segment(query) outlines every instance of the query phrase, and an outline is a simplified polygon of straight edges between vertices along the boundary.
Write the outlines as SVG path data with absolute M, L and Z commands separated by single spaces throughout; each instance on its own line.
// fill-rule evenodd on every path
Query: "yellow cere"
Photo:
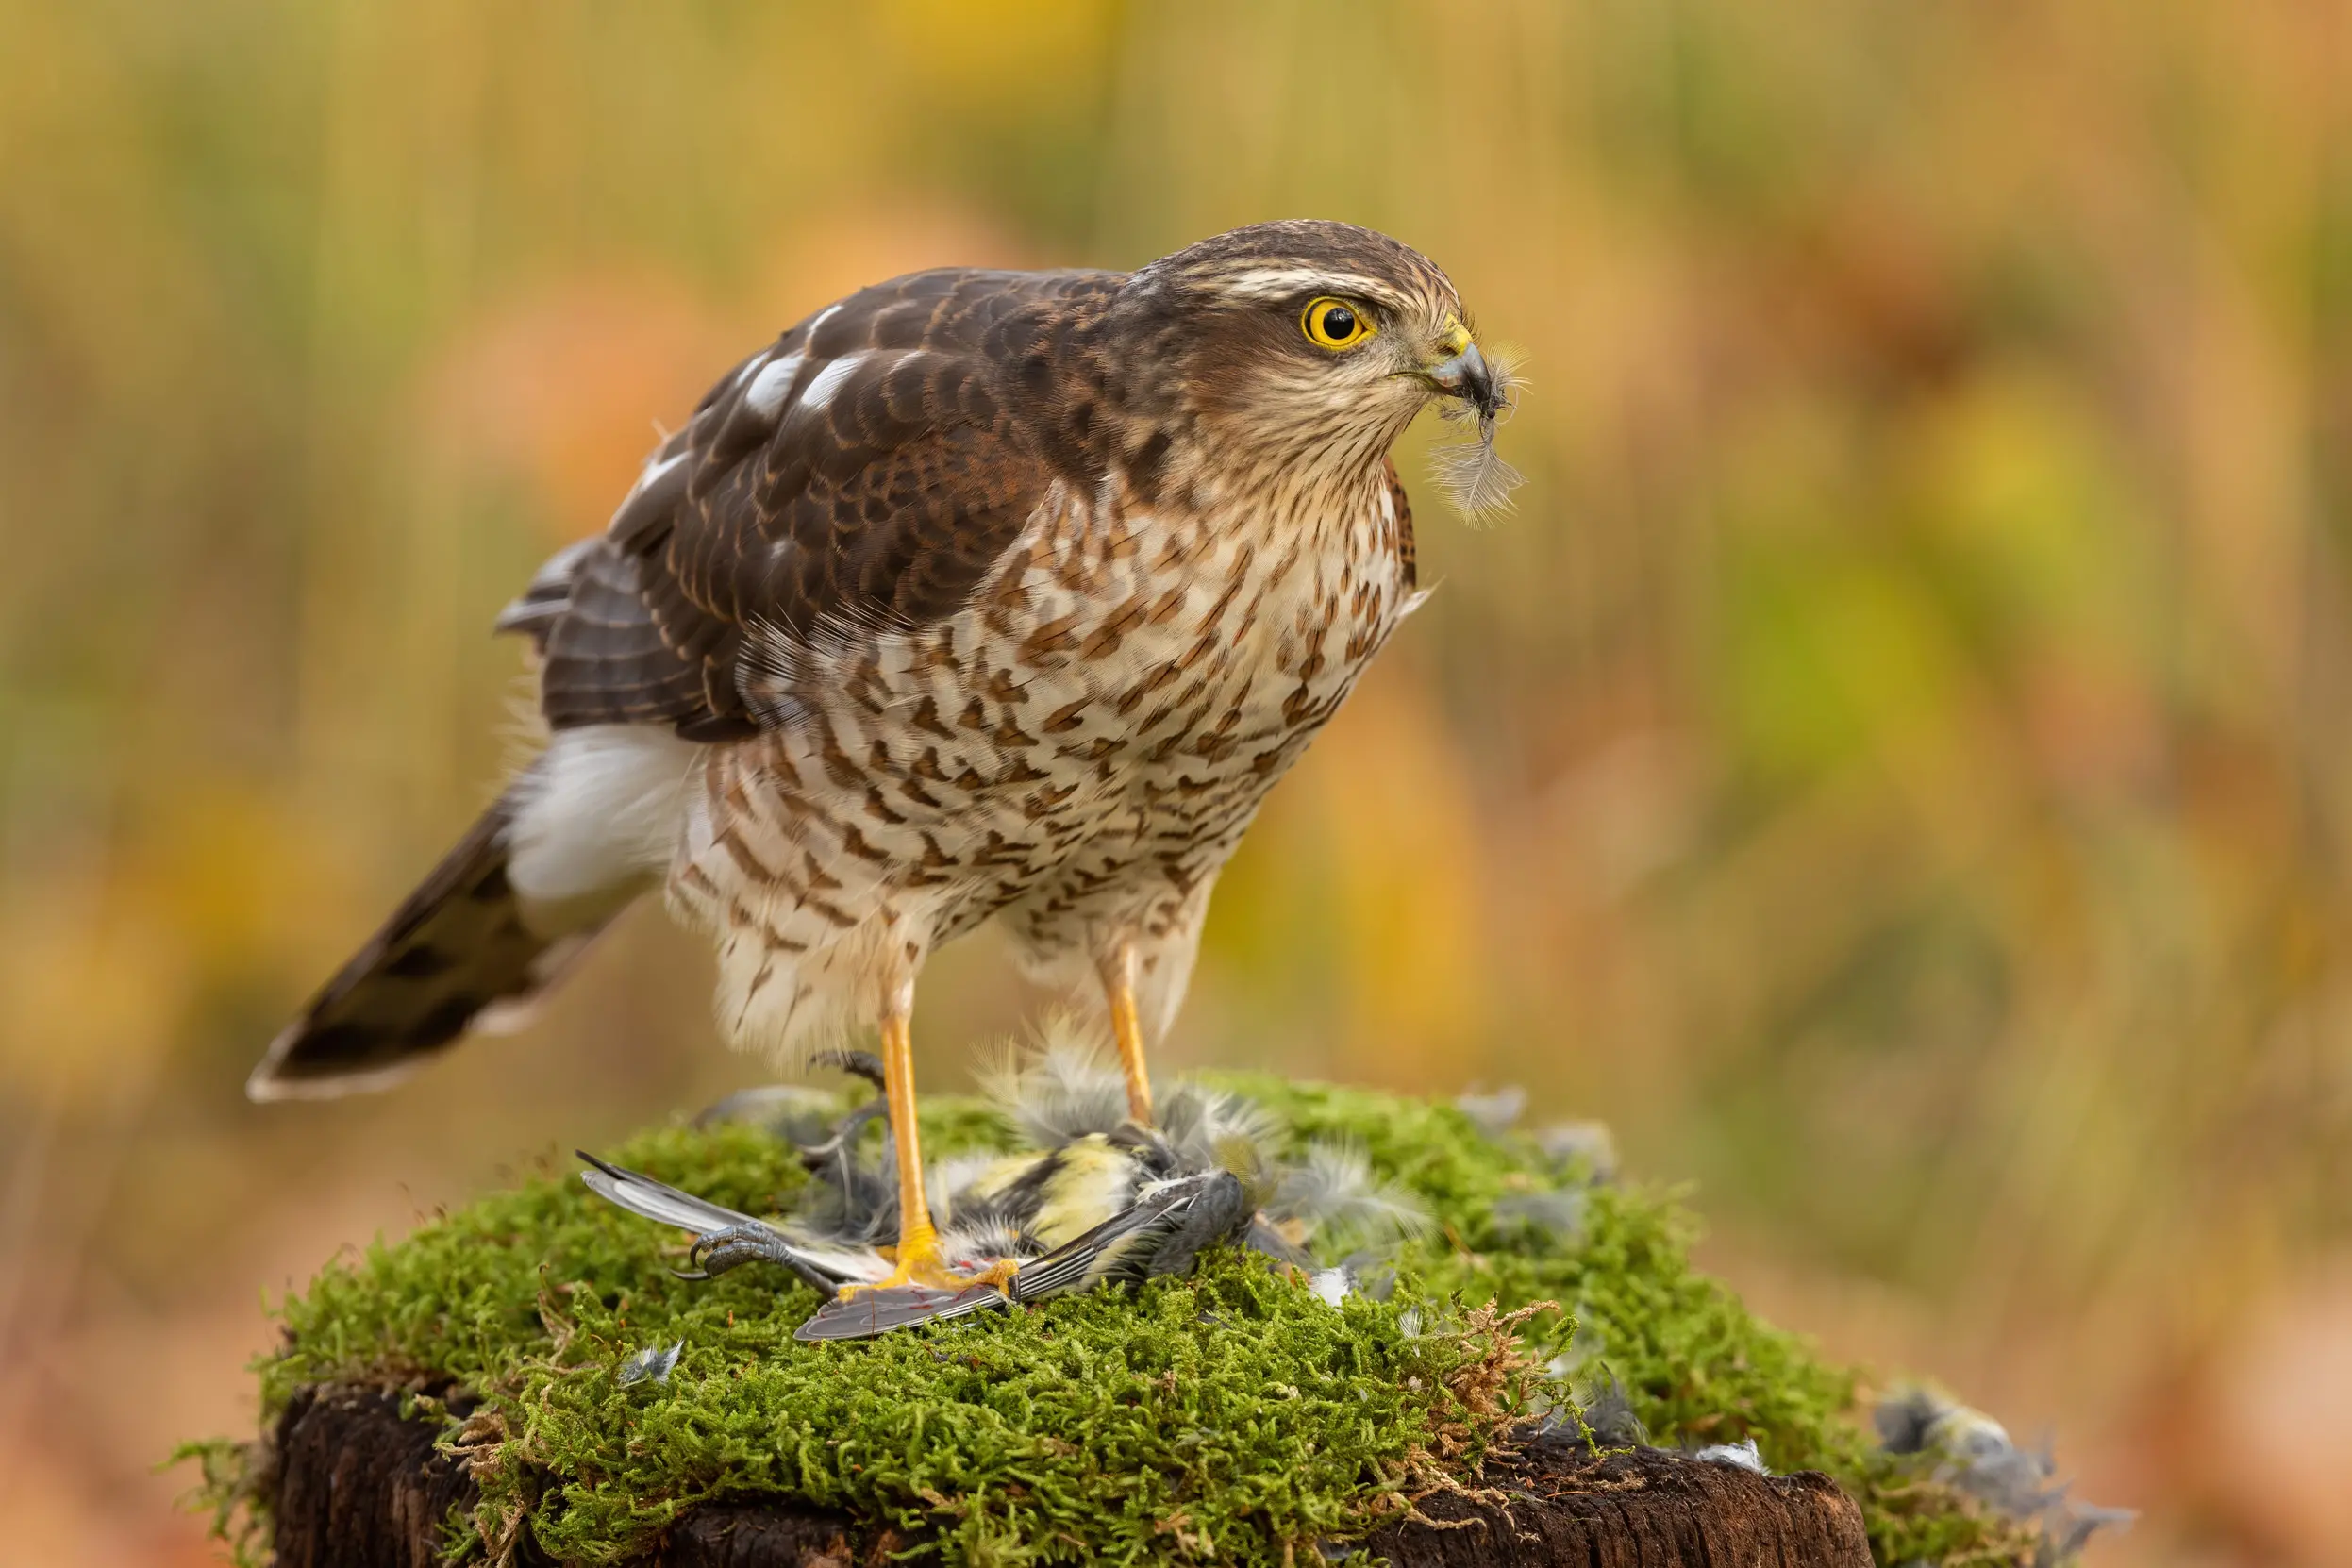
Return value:
M 1448 315 L 1440 342 L 1448 355 L 1460 355 L 1474 345 L 1473 337 L 1459 317 Z
M 1320 346 L 1330 349 L 1346 349 L 1357 345 L 1376 335 L 1376 330 L 1363 308 L 1339 298 L 1323 296 L 1311 300 L 1305 308 L 1301 320 L 1302 329 L 1309 340 Z

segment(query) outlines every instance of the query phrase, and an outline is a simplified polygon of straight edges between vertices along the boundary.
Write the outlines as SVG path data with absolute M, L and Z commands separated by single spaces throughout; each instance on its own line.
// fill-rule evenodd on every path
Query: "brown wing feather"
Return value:
M 542 709 L 554 728 L 606 723 L 668 723 L 693 739 L 718 739 L 757 727 L 737 683 L 748 633 L 761 626 L 802 636 L 826 624 L 929 626 L 958 610 L 1014 541 L 1049 485 L 1060 443 L 1032 415 L 1041 399 L 1018 379 L 1039 361 L 1035 350 L 1097 309 L 1118 281 L 1114 275 L 949 272 L 916 275 L 861 292 L 786 331 L 769 350 L 741 364 L 706 395 L 689 425 L 659 448 L 603 537 L 559 554 L 500 618 L 499 628 L 530 634 L 542 652 Z

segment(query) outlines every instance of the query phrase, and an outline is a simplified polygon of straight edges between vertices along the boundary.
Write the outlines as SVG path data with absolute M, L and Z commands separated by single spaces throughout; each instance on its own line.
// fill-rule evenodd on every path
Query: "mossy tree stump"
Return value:
M 1419 1505 L 1431 1522 L 1393 1521 L 1359 1543 L 1359 1551 L 1405 1568 L 1506 1565 L 1522 1568 L 1868 1568 L 1872 1560 L 1860 1510 L 1817 1472 L 1773 1477 L 1655 1448 L 1593 1455 L 1581 1443 L 1537 1442 L 1491 1463 L 1479 1493 L 1432 1494 Z M 286 1409 L 278 1429 L 276 1488 L 272 1509 L 277 1568 L 430 1568 L 441 1561 L 450 1510 L 472 1506 L 475 1488 L 459 1463 L 435 1447 L 436 1424 L 401 1418 L 399 1396 L 345 1385 L 306 1388 Z M 629 1568 L 842 1568 L 881 1562 L 916 1543 L 838 1512 L 712 1505 L 687 1514 Z M 521 1560 L 542 1563 L 525 1538 Z
M 1434 1224 L 1395 1249 L 1393 1290 L 1329 1296 L 1266 1260 L 1218 1248 L 1188 1274 L 843 1345 L 794 1342 L 816 1293 L 770 1270 L 679 1280 L 677 1236 L 594 1198 L 560 1162 L 325 1271 L 282 1307 L 284 1343 L 259 1363 L 267 1442 L 192 1443 L 220 1531 L 290 1567 L 433 1564 L 466 1537 L 475 1560 L 645 1564 L 874 1563 L 928 1539 L 940 1562 L 1150 1560 L 1312 1568 L 1332 1542 L 1401 1563 L 1764 1564 L 2035 1560 L 2037 1540 L 1944 1484 L 1928 1456 L 1890 1454 L 1854 1418 L 1855 1376 L 1762 1323 L 1688 1263 L 1689 1219 L 1657 1193 L 1598 1181 L 1535 1138 L 1493 1130 L 1453 1108 L 1345 1089 L 1239 1076 L 1227 1081 L 1276 1119 L 1284 1159 L 1322 1140 L 1343 1141 L 1426 1208 Z M 624 1164 L 744 1211 L 789 1210 L 809 1178 L 793 1146 L 755 1127 L 649 1131 L 609 1152 Z M 925 1143 L 945 1155 L 1003 1152 L 1014 1136 L 995 1108 L 944 1097 L 925 1104 Z M 1610 1453 L 1517 1436 L 1565 1398 L 1614 1431 L 1668 1446 Z M 1780 1476 L 1684 1458 L 1680 1451 L 1745 1440 Z M 659 1349 L 679 1349 L 657 1378 L 632 1369 Z

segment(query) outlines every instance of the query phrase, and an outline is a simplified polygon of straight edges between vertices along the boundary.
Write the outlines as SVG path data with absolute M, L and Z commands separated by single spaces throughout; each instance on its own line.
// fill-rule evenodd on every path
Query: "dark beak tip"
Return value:
M 1459 398 L 1473 406 L 1483 420 L 1492 420 L 1499 414 L 1507 399 L 1505 392 L 1488 361 L 1474 343 L 1437 366 L 1429 376 L 1432 385 L 1447 396 Z

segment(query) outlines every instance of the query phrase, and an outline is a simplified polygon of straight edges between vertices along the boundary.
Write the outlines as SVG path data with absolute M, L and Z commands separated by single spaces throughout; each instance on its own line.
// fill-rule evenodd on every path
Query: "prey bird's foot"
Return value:
M 712 1277 L 749 1262 L 765 1261 L 798 1270 L 799 1259 L 790 1245 L 770 1227 L 755 1223 L 729 1226 L 699 1235 L 691 1247 L 688 1259 L 691 1271 L 674 1271 L 682 1278 L 696 1279 Z
M 990 1285 L 1009 1297 L 1011 1282 L 1022 1265 L 1017 1259 L 995 1258 L 976 1266 L 968 1265 L 955 1276 L 968 1285 Z

